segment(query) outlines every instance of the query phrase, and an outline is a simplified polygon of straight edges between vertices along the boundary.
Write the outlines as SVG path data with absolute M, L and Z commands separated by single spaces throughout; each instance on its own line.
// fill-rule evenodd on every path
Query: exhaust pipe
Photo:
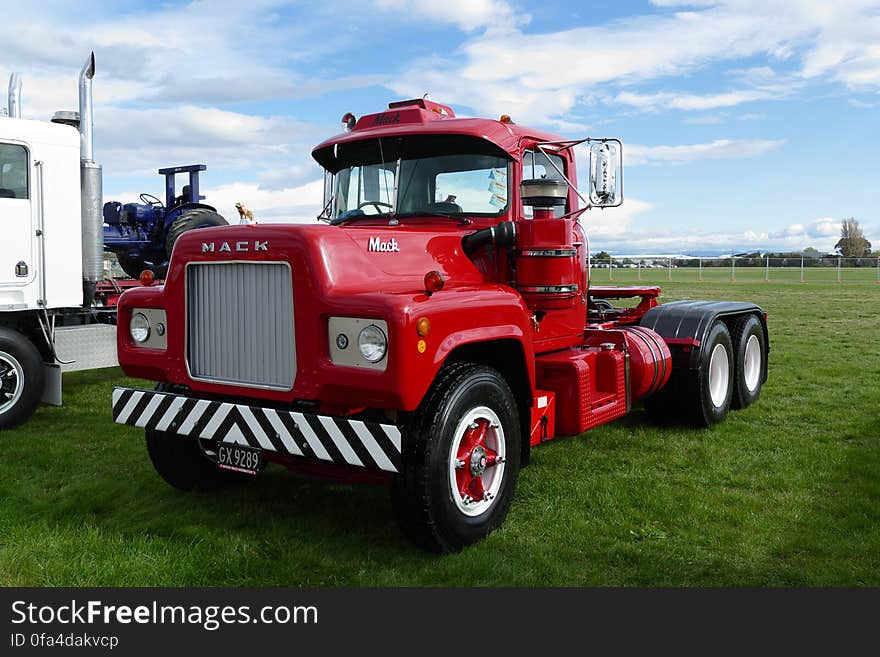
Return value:
M 21 118 L 21 88 L 22 84 L 21 79 L 18 73 L 11 73 L 8 88 L 8 95 L 7 116 L 11 118 Z
M 95 72 L 95 57 L 93 51 L 81 69 L 79 80 L 79 125 L 81 152 L 81 215 L 82 237 L 82 264 L 84 299 L 83 304 L 90 307 L 94 299 L 97 281 L 103 276 L 103 265 L 102 168 L 93 159 L 93 117 L 92 82 Z
M 92 82 L 95 72 L 95 57 L 93 51 L 80 71 L 78 88 L 79 94 L 80 131 L 81 141 L 81 161 L 93 161 L 93 117 Z

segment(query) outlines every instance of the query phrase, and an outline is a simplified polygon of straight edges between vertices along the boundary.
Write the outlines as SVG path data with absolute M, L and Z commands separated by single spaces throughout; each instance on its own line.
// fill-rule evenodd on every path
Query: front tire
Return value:
M 145 430 L 145 437 L 148 454 L 157 473 L 171 486 L 183 491 L 191 491 L 195 489 L 210 490 L 249 476 L 221 469 L 206 457 L 198 443 L 199 438 L 192 438 L 168 432 L 153 430 Z M 154 388 L 159 391 L 169 390 L 168 385 L 159 383 Z
M 153 430 L 147 430 L 145 434 L 147 450 L 156 471 L 169 485 L 183 491 L 191 491 L 195 489 L 208 490 L 215 489 L 223 483 L 227 475 L 206 458 L 196 443 L 197 438 L 191 438 L 171 433 Z
M 403 471 L 392 483 L 392 502 L 396 519 L 405 533 L 422 547 L 435 552 L 453 552 L 482 539 L 503 522 L 513 497 L 520 464 L 521 434 L 515 399 L 505 379 L 494 369 L 480 365 L 459 363 L 443 368 L 422 404 L 412 418 L 406 433 Z
M 43 359 L 34 344 L 19 332 L 10 329 L 0 328 L 0 430 L 12 428 L 25 422 L 32 416 L 42 400 L 45 378 L 43 367 Z

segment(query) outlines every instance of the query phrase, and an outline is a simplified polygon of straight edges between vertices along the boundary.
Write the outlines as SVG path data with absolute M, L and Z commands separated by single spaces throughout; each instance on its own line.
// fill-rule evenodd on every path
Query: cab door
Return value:
M 24 145 L 0 142 L 0 285 L 23 285 L 34 279 L 37 264 L 34 259 L 32 215 L 32 208 L 29 153 Z

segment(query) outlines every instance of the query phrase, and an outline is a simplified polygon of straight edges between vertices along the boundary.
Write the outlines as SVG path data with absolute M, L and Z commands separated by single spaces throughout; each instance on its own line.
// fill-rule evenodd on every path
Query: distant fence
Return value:
M 821 258 L 797 257 L 737 257 L 715 258 L 687 257 L 620 257 L 612 256 L 606 259 L 591 258 L 591 281 L 600 283 L 605 280 L 626 282 L 667 280 L 671 281 L 722 282 L 752 282 L 851 283 L 880 282 L 880 257 L 848 258 L 834 256 Z

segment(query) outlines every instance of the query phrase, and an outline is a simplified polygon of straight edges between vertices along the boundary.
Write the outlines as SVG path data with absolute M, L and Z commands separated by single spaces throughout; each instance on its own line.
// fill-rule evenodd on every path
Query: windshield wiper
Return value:
M 432 218 L 436 217 L 453 219 L 454 220 L 465 225 L 469 225 L 473 223 L 472 220 L 459 214 L 448 213 L 440 211 L 430 210 L 417 210 L 419 211 L 399 212 L 394 214 L 394 219 L 407 218 L 429 217 Z
M 349 222 L 370 219 L 383 219 L 396 217 L 397 215 L 390 213 L 384 213 L 380 214 L 356 214 L 348 216 L 342 216 L 336 217 L 329 221 L 330 225 L 338 225 Z

